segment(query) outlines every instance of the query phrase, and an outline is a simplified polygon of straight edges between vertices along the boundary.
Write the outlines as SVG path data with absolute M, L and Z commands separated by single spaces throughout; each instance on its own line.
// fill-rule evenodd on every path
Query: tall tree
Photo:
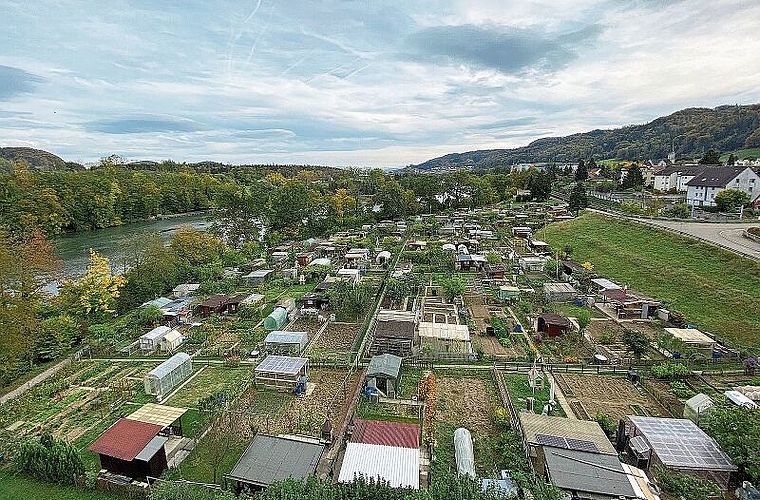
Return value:
M 719 210 L 727 212 L 734 211 L 747 204 L 751 201 L 749 195 L 744 191 L 737 189 L 723 189 L 716 194 L 715 198 L 715 202 Z
M 575 177 L 574 177 L 576 181 L 584 181 L 588 179 L 588 170 L 586 165 L 583 159 L 580 159 L 577 166 L 575 173 Z
M 699 161 L 700 164 L 713 165 L 720 165 L 720 153 L 713 149 L 709 149 Z
M 576 182 L 569 196 L 569 209 L 577 213 L 578 211 L 587 207 L 588 205 L 588 198 L 585 186 L 583 182 Z
M 644 184 L 644 180 L 641 168 L 635 163 L 628 168 L 627 174 L 622 182 L 622 187 L 625 189 L 632 188 L 636 189 L 642 187 Z

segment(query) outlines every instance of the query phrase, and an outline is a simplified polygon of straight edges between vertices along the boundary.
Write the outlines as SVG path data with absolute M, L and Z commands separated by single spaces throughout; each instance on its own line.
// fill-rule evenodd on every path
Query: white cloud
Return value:
M 611 0 L 511 0 L 437 0 L 433 2 L 305 2 L 297 8 L 270 0 L 249 2 L 217 1 L 191 7 L 184 3 L 138 2 L 125 6 L 39 2 L 33 8 L 0 0 L 7 21 L 0 35 L 0 66 L 7 66 L 6 78 L 36 75 L 33 86 L 20 80 L 11 82 L 24 92 L 7 93 L 0 124 L 4 145 L 27 145 L 46 149 L 74 161 L 90 161 L 115 152 L 134 159 L 215 160 L 229 162 L 271 161 L 374 166 L 406 165 L 450 152 L 522 145 L 539 137 L 643 122 L 684 107 L 760 102 L 760 39 L 751 36 L 760 17 L 760 4 L 737 0 L 630 2 Z M 562 57 L 512 74 L 477 62 L 510 62 L 509 53 L 482 53 L 486 39 L 461 39 L 464 32 L 491 36 L 490 50 L 511 50 L 499 33 L 520 33 L 516 41 L 530 43 L 530 36 L 556 52 L 555 43 L 560 44 Z M 456 26 L 459 46 L 443 45 L 440 35 Z M 410 58 L 410 39 L 435 44 Z M 432 27 L 437 37 L 418 37 Z

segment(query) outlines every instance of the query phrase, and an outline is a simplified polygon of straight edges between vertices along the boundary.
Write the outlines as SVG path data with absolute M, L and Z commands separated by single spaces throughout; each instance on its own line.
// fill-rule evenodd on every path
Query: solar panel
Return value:
M 536 436 L 537 443 L 544 446 L 549 446 L 559 448 L 590 452 L 595 453 L 599 453 L 599 450 L 595 443 L 590 441 L 571 438 L 567 438 L 551 435 L 538 433 Z

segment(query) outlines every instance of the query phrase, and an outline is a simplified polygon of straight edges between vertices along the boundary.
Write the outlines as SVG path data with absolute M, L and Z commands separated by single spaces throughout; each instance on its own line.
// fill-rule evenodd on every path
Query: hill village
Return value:
M 751 483 L 752 461 L 732 443 L 741 438 L 725 427 L 725 415 L 756 414 L 760 391 L 755 342 L 754 351 L 729 331 L 713 331 L 670 306 L 667 301 L 596 271 L 592 259 L 577 260 L 571 247 L 547 243 L 545 235 L 576 218 L 564 201 L 553 198 L 546 202 L 507 203 L 446 214 L 388 220 L 330 236 L 282 243 L 261 258 L 223 269 L 224 293 L 211 293 L 199 282 L 177 283 L 171 294 L 148 301 L 119 322 L 140 325 L 135 333 L 82 349 L 56 367 L 55 374 L 15 396 L 4 396 L 0 408 L 3 447 L 44 431 L 72 445 L 84 463 L 74 482 L 84 487 L 87 475 L 101 493 L 141 499 L 171 483 L 228 490 L 237 495 L 264 495 L 282 482 L 321 481 L 346 485 L 364 477 L 392 491 L 431 490 L 453 475 L 473 482 L 482 498 L 668 499 L 690 490 L 709 497 L 759 498 Z M 740 187 L 758 198 L 760 181 L 751 166 L 676 166 L 661 164 L 641 169 L 646 182 L 661 192 L 686 192 L 687 202 L 716 187 Z M 714 194 L 707 194 L 695 204 L 711 204 Z

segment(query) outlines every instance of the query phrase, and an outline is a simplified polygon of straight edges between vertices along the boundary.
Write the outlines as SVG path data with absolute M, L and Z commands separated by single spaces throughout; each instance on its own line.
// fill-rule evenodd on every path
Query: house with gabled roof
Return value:
M 757 199 L 760 194 L 760 176 L 751 167 L 743 167 L 728 166 L 724 167 L 707 167 L 686 183 L 687 189 L 686 203 L 693 206 L 715 206 L 715 196 L 724 189 L 736 189 L 747 193 L 751 201 Z

